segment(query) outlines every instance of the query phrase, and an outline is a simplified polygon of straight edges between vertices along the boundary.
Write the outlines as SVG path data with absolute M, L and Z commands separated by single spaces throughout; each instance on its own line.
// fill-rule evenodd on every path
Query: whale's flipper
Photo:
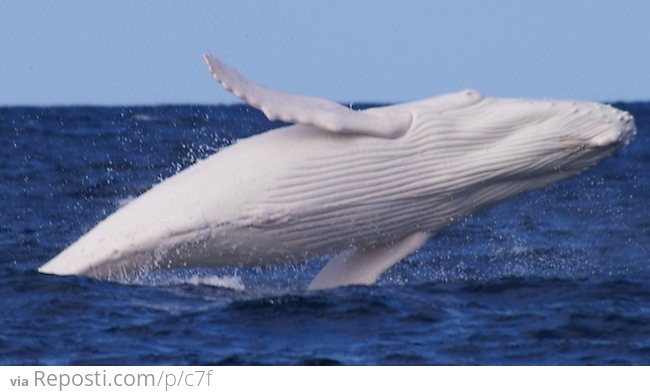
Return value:
M 338 255 L 328 262 L 325 266 L 316 276 L 308 286 L 308 290 L 323 289 L 349 285 L 370 285 L 375 282 L 379 275 L 408 255 L 421 247 L 430 237 L 430 233 L 416 232 L 396 242 L 364 250 L 348 250 Z
M 262 111 L 271 120 L 278 120 L 290 123 L 298 123 L 337 133 L 344 133 L 361 134 L 385 138 L 396 138 L 402 136 L 409 128 L 411 121 L 411 115 L 403 111 L 396 111 L 387 113 L 370 110 L 364 111 L 355 111 L 334 102 L 319 98 L 300 96 L 273 91 L 245 79 L 240 73 L 209 54 L 203 54 L 213 76 L 224 88 L 243 100 L 250 105 Z

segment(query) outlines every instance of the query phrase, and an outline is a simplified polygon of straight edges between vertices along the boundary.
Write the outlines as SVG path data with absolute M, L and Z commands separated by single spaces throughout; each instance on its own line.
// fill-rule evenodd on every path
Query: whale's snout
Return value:
M 607 122 L 607 126 L 590 140 L 590 145 L 594 147 L 617 147 L 621 148 L 629 144 L 636 134 L 636 128 L 633 116 L 629 113 L 625 111 L 619 110 L 607 105 L 602 105 L 602 111 L 601 116 L 603 121 Z

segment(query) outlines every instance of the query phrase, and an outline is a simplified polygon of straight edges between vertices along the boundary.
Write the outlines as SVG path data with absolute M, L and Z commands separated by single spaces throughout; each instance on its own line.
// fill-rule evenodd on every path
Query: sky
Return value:
M 219 104 L 237 102 L 213 81 L 202 59 L 202 52 L 211 52 L 239 70 L 251 80 L 280 91 L 321 97 L 344 103 L 361 102 L 403 102 L 472 87 L 491 96 L 615 101 L 650 100 L 650 0 L 587 1 L 555 0 L 479 1 L 459 0 L 387 1 L 377 0 L 269 1 L 226 0 L 176 1 L 0 0 L 0 106 L 39 105 Z

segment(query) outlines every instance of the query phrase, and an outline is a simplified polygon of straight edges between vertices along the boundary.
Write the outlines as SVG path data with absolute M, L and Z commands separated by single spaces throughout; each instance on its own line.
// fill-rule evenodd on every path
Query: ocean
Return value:
M 421 249 L 384 274 L 376 285 L 309 292 L 304 288 L 326 260 L 286 267 L 207 269 L 156 274 L 129 284 L 40 274 L 35 270 L 112 212 L 154 184 L 238 139 L 278 126 L 247 106 L 0 107 L 0 365 L 557 365 L 650 365 L 650 103 L 613 103 L 635 115 L 638 132 L 633 143 L 580 176 L 508 200 L 483 211 L 436 235 Z

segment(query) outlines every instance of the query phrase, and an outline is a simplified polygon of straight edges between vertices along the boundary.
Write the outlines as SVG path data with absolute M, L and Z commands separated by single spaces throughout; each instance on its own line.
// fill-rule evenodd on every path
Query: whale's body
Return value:
M 113 214 L 39 269 L 42 273 L 77 274 L 109 279 L 160 268 L 271 264 L 302 261 L 319 256 L 337 254 L 311 284 L 312 289 L 374 282 L 379 274 L 422 245 L 432 235 L 482 207 L 574 175 L 590 167 L 630 141 L 636 131 L 631 115 L 598 103 L 489 98 L 469 90 L 425 100 L 350 113 L 342 112 L 327 118 L 329 107 L 317 107 L 323 103 L 309 97 L 304 105 L 292 95 L 280 103 L 273 94 L 243 79 L 216 59 L 208 58 L 213 71 L 223 85 L 273 118 L 299 123 L 243 139 L 161 182 Z M 378 120 L 379 126 L 363 126 Z

